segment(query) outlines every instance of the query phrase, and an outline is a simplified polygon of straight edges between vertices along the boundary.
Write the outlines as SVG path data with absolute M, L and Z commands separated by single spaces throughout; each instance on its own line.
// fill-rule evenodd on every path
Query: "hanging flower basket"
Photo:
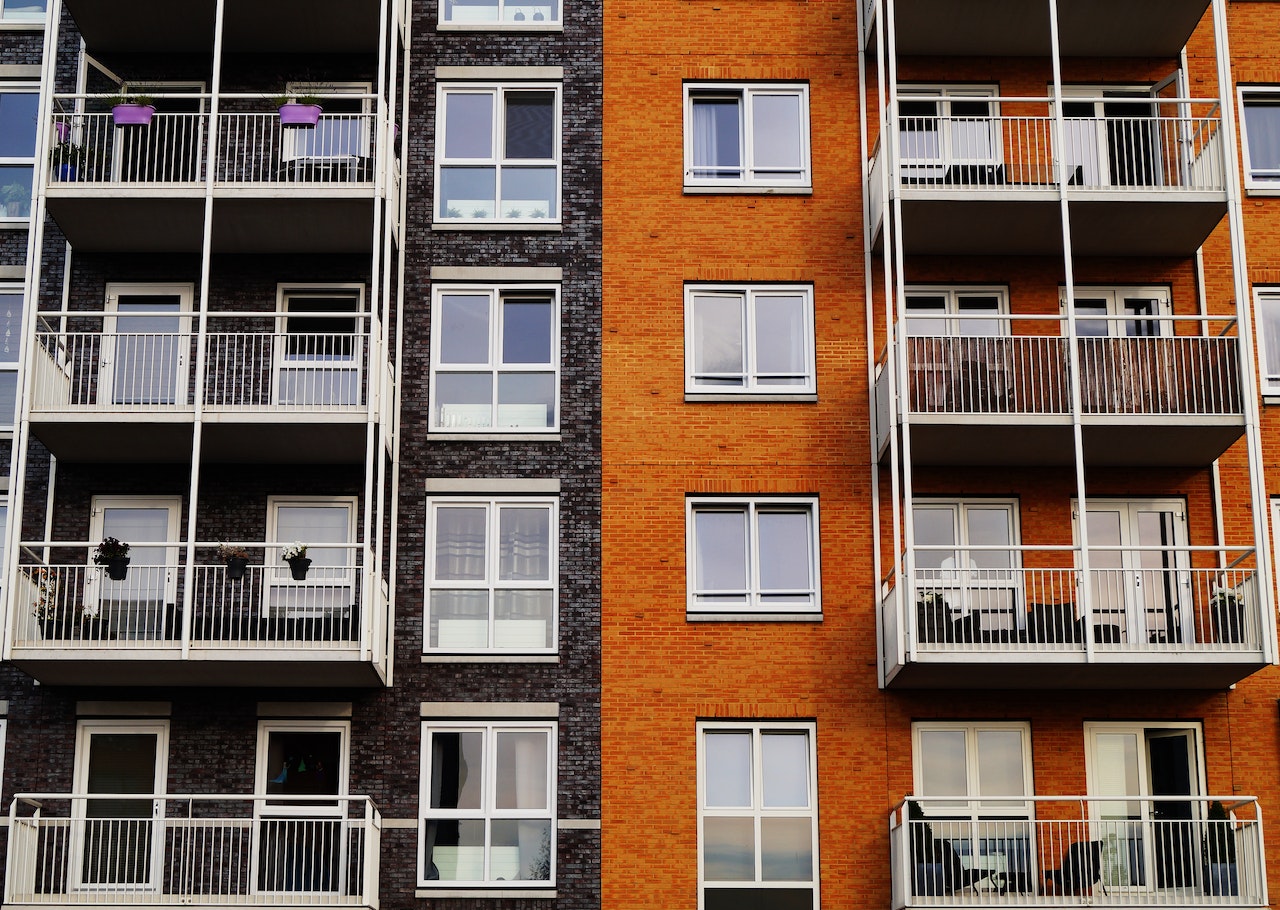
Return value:
M 298 581 L 302 581 L 306 580 L 312 560 L 308 557 L 298 556 L 288 560 L 293 580 Z
M 106 537 L 98 545 L 93 554 L 93 563 L 106 567 L 108 576 L 111 580 L 121 581 L 126 578 L 130 561 L 127 555 L 130 548 L 129 544 L 123 542 L 113 537 Z
M 107 573 L 109 578 L 114 581 L 122 581 L 126 579 L 130 562 L 130 558 L 126 557 L 113 557 L 106 562 Z
M 290 102 L 279 105 L 279 114 L 281 125 L 287 127 L 296 127 L 313 128 L 317 126 L 322 110 L 321 105 Z
M 147 104 L 126 103 L 112 106 L 112 113 L 113 121 L 116 126 L 145 126 L 150 124 L 156 109 L 153 105 Z

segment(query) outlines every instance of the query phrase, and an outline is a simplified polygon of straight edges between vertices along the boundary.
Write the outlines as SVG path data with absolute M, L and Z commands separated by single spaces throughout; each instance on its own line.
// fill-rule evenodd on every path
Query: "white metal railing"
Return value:
M 190 591 L 186 590 L 185 544 L 164 544 L 170 555 L 168 565 L 129 564 L 122 579 L 112 579 L 107 567 L 64 559 L 73 547 L 87 551 L 89 544 L 54 543 L 50 549 L 63 560 L 43 561 L 35 548 L 50 544 L 27 542 L 14 589 L 14 646 L 57 650 L 165 648 L 261 649 L 307 647 L 333 650 L 360 646 L 381 600 L 369 604 L 364 594 L 365 552 L 357 545 L 311 545 L 312 562 L 301 579 L 279 558 L 280 544 L 249 544 L 247 564 L 239 566 L 217 559 L 210 547 L 198 546 Z
M 198 333 L 133 333 L 86 331 L 54 331 L 42 329 L 36 332 L 31 388 L 32 413 L 51 411 L 187 410 L 194 405 L 194 388 L 202 386 L 205 406 L 223 409 L 290 409 L 333 412 L 359 410 L 367 405 L 368 332 L 207 332 L 204 382 L 194 376 Z M 249 320 L 262 314 L 233 314 Z M 283 317 L 270 313 L 272 326 Z M 366 317 L 351 313 L 353 323 Z M 306 316 L 289 314 L 300 323 Z
M 325 797 L 104 793 L 91 795 L 19 794 L 10 806 L 4 905 L 119 906 L 290 906 L 377 907 L 381 815 L 368 797 Z
M 1053 187 L 1061 181 L 1057 163 L 1062 160 L 1066 185 L 1082 189 L 1128 191 L 1143 189 L 1199 191 L 1225 191 L 1226 173 L 1216 101 L 1201 99 L 1066 99 L 1069 104 L 1091 102 L 1134 109 L 1132 116 L 1064 117 L 1064 148 L 1057 148 L 1051 98 L 913 96 L 904 92 L 897 98 L 900 113 L 896 123 L 898 180 L 903 187 L 1022 189 Z M 952 106 L 988 106 L 990 115 L 963 116 L 948 114 Z M 1021 107 L 1041 111 L 1024 115 L 996 112 L 1002 104 L 1006 110 Z M 1214 112 L 1208 116 L 1191 116 L 1182 112 L 1197 108 Z M 931 107 L 934 113 L 918 113 Z
M 322 114 L 315 128 L 282 127 L 277 112 L 263 113 L 224 113 L 219 117 L 219 143 L 215 180 L 221 184 L 299 183 L 318 184 L 349 183 L 371 183 L 374 178 L 374 118 L 368 114 Z
M 1167 548 L 1150 547 L 1090 548 L 1088 576 L 1079 569 L 1080 555 L 1077 548 L 916 546 L 914 576 L 903 585 L 905 596 L 900 604 L 896 587 L 888 592 L 883 605 L 895 628 L 911 636 L 920 651 L 1083 652 L 1088 646 L 1096 650 L 1147 653 L 1190 650 L 1208 653 L 1252 653 L 1263 649 L 1263 623 L 1256 571 L 1248 551 L 1227 568 L 1192 567 L 1193 557 L 1225 556 L 1241 552 L 1209 547 Z M 1081 591 L 1084 583 L 1090 585 L 1087 605 Z
M 911 414 L 1018 414 L 1059 415 L 1070 414 L 1070 340 L 1066 318 L 993 314 L 937 316 L 922 314 L 899 323 L 898 330 L 907 373 L 906 399 Z M 1119 323 L 1117 336 L 1077 336 L 1081 377 L 1081 407 L 1084 414 L 1239 415 L 1244 411 L 1237 336 L 1233 334 L 1174 334 L 1179 325 L 1193 325 L 1198 331 L 1208 320 L 1201 317 L 1162 317 L 1158 318 L 1077 316 L 1077 327 Z M 980 323 L 988 333 L 990 324 L 1056 328 L 1060 334 L 966 334 Z M 955 321 L 955 334 L 919 334 L 921 324 Z M 1147 331 L 1148 335 L 1128 335 L 1126 325 Z
M 981 799 L 909 797 L 890 810 L 889 825 L 893 909 L 915 906 L 1000 907 L 1264 906 L 1268 904 L 1261 807 L 1254 797 L 1143 796 L 1124 794 L 1101 797 L 1071 796 L 1058 797 L 994 796 Z

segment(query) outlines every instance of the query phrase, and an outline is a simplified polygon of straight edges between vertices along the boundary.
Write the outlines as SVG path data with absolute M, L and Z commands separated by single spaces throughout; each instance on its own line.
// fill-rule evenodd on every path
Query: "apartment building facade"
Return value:
M 550 3 L 62 3 L 6 11 L 0 23 L 0 96 L 9 144 L 5 175 L 30 186 L 30 205 L 6 205 L 3 285 L 22 377 L 13 426 L 4 646 L 6 905 L 460 906 L 494 902 L 599 907 L 599 379 L 599 11 Z

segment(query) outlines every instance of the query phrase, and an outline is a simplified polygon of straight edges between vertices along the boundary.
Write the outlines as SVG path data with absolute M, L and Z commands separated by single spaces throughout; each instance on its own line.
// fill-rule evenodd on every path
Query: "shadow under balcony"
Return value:
M 119 580 L 104 565 L 36 560 L 37 551 L 26 545 L 11 598 L 10 627 L 12 663 L 46 685 L 151 686 L 382 686 L 387 672 L 387 595 L 385 583 L 371 567 L 371 555 L 359 546 L 312 547 L 313 563 L 301 576 L 278 558 L 278 549 L 261 544 L 249 549 L 252 564 L 236 566 L 207 556 L 186 575 L 185 545 L 169 544 L 170 565 L 129 565 Z
M 1051 54 L 1049 4 L 1018 0 L 981 0 L 959 4 L 946 0 L 885 0 L 886 8 L 892 4 L 896 36 L 896 51 L 898 55 L 1047 57 Z M 1176 58 L 1207 11 L 1209 0 L 1163 0 L 1156 10 L 1145 0 L 1071 0 L 1057 4 L 1060 48 L 1065 57 L 1097 57 L 1112 56 Z M 876 32 L 879 26 L 875 0 L 864 0 L 865 48 L 876 53 Z
M 218 116 L 217 148 L 210 153 L 210 114 L 158 110 L 146 126 L 115 126 L 110 111 L 82 112 L 106 104 L 102 96 L 64 95 L 56 97 L 46 196 L 48 211 L 72 246 L 80 250 L 110 252 L 199 252 L 202 248 L 209 172 L 213 174 L 212 249 L 214 253 L 371 252 L 374 246 L 375 202 L 378 198 L 376 117 L 368 113 L 324 113 L 313 128 L 283 126 L 276 111 L 240 111 L 235 108 L 265 105 L 260 96 L 221 96 L 224 112 Z M 370 95 L 325 95 L 320 100 L 336 109 L 376 105 Z M 174 96 L 157 98 L 205 108 L 210 96 Z
M 1225 568 L 1195 568 L 1205 548 L 1156 553 L 1134 549 L 1090 549 L 1089 604 L 1083 603 L 1079 552 L 1070 548 L 1016 548 L 950 551 L 943 568 L 917 568 L 897 584 L 887 583 L 881 606 L 885 686 L 897 688 L 1076 689 L 1223 689 L 1269 664 L 1268 624 L 1250 551 Z M 917 548 L 918 560 L 926 563 L 933 548 Z
M 288 332 L 288 324 L 305 325 L 305 314 L 222 313 L 209 315 L 210 332 L 52 331 L 53 316 L 43 313 L 32 356 L 30 393 L 32 433 L 57 457 L 68 462 L 182 462 L 191 459 L 197 390 L 201 390 L 202 454 L 207 460 L 255 463 L 361 463 L 365 460 L 369 419 L 381 415 L 369 391 L 377 385 L 368 371 L 379 368 L 379 381 L 390 382 L 386 365 L 370 355 L 369 316 L 352 313 L 352 333 Z M 118 329 L 127 318 L 119 314 L 74 314 L 68 320 L 113 321 Z M 199 319 L 194 314 L 176 314 L 171 319 L 176 328 Z M 255 321 L 285 331 L 229 331 L 233 328 L 252 328 Z M 196 376 L 201 345 L 204 353 L 204 375 Z
M 898 391 L 910 426 L 910 459 L 915 464 L 953 464 L 1064 465 L 1074 463 L 1069 338 L 1058 336 L 916 336 L 906 338 L 896 349 L 905 362 L 906 385 Z M 1080 417 L 1085 461 L 1097 465 L 1208 465 L 1243 435 L 1245 422 L 1237 337 L 1173 335 L 1142 337 L 1084 337 L 1076 339 L 1081 375 Z M 877 426 L 881 458 L 888 457 L 889 432 L 902 432 L 891 410 L 888 365 L 893 361 L 885 358 L 877 378 Z
M 890 811 L 889 830 L 893 908 L 1113 908 L 1158 906 L 1171 908 L 1264 907 L 1268 904 L 1261 810 L 1254 796 L 1146 796 L 1119 790 L 1104 798 L 1079 795 L 991 798 L 983 799 L 908 797 Z
M 889 195 L 901 201 L 900 243 L 913 255 L 946 254 L 1060 255 L 1063 250 L 1061 196 L 1068 198 L 1074 256 L 1191 256 L 1227 214 L 1226 172 L 1216 101 L 1185 99 L 1094 99 L 1096 103 L 1133 109 L 1133 116 L 1067 117 L 1064 122 L 1065 156 L 1057 155 L 1056 122 L 1048 99 L 1006 98 L 964 98 L 965 106 L 990 110 L 978 116 L 944 116 L 942 105 L 960 101 L 902 94 L 898 101 L 900 113 L 895 135 L 899 148 L 889 179 Z M 881 170 L 889 164 L 879 141 L 871 162 L 868 188 L 875 248 L 883 243 Z M 1036 112 L 1028 115 L 1004 113 L 1018 108 Z M 1201 116 L 1184 116 L 1184 109 L 1203 111 Z M 1070 162 L 1059 171 L 1057 157 Z
M 250 796 L 237 794 L 35 793 L 17 795 L 10 807 L 4 906 L 57 908 L 140 907 L 176 908 L 236 906 L 241 908 L 320 907 L 372 910 L 377 908 L 382 817 L 370 799 L 357 795 L 305 800 L 292 796 Z

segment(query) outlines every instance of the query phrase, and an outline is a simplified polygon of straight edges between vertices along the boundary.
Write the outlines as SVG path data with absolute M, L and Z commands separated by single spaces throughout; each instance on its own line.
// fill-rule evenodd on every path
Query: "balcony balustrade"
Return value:
M 367 683 L 386 657 L 387 600 L 384 581 L 371 569 L 371 555 L 360 546 L 313 544 L 308 554 L 314 562 L 300 578 L 278 557 L 284 544 L 247 543 L 248 565 L 236 566 L 215 557 L 213 545 L 197 545 L 195 564 L 188 569 L 185 545 L 172 543 L 138 544 L 151 553 L 162 550 L 166 564 L 130 564 L 123 578 L 112 578 L 108 568 L 67 557 L 90 548 L 86 543 L 25 544 L 11 596 L 11 633 L 14 661 L 45 681 L 82 677 L 85 651 L 94 653 L 92 678 L 151 685 L 204 672 L 227 672 L 238 663 L 241 685 L 260 676 L 289 679 L 290 684 L 328 684 L 345 675 Z M 186 666 L 163 670 L 156 661 Z M 292 670 L 276 665 L 278 661 L 290 662 Z M 45 550 L 55 558 L 40 558 Z
M 5 906 L 113 907 L 126 906 L 172 907 L 214 906 L 377 908 L 381 815 L 368 797 L 333 796 L 321 799 L 273 796 L 96 793 L 92 795 L 20 794 L 11 803 L 4 897 Z
M 1178 685 L 1193 687 L 1242 678 L 1264 661 L 1266 629 L 1253 552 L 1209 547 L 1142 547 L 1090 548 L 1088 573 L 1081 569 L 1082 555 L 1078 547 L 954 547 L 918 546 L 913 549 L 914 570 L 897 585 L 887 585 L 881 608 L 889 675 L 908 670 L 901 683 L 911 685 L 913 676 L 963 673 L 970 686 L 1045 685 L 1044 670 L 1050 663 L 1076 667 L 1072 685 L 1093 688 L 1123 682 L 1131 686 L 1164 686 L 1168 681 L 1152 665 L 1179 665 Z M 1066 685 L 1064 674 L 1054 672 L 1050 685 Z
M 1141 796 L 1122 792 L 1104 797 L 1072 796 L 1049 797 L 985 796 L 979 800 L 910 797 L 890 811 L 893 910 L 919 906 L 982 908 L 1015 907 L 1262 907 L 1268 904 L 1260 806 L 1254 797 Z M 1226 818 L 1213 818 L 1210 809 L 1214 802 L 1224 805 Z

